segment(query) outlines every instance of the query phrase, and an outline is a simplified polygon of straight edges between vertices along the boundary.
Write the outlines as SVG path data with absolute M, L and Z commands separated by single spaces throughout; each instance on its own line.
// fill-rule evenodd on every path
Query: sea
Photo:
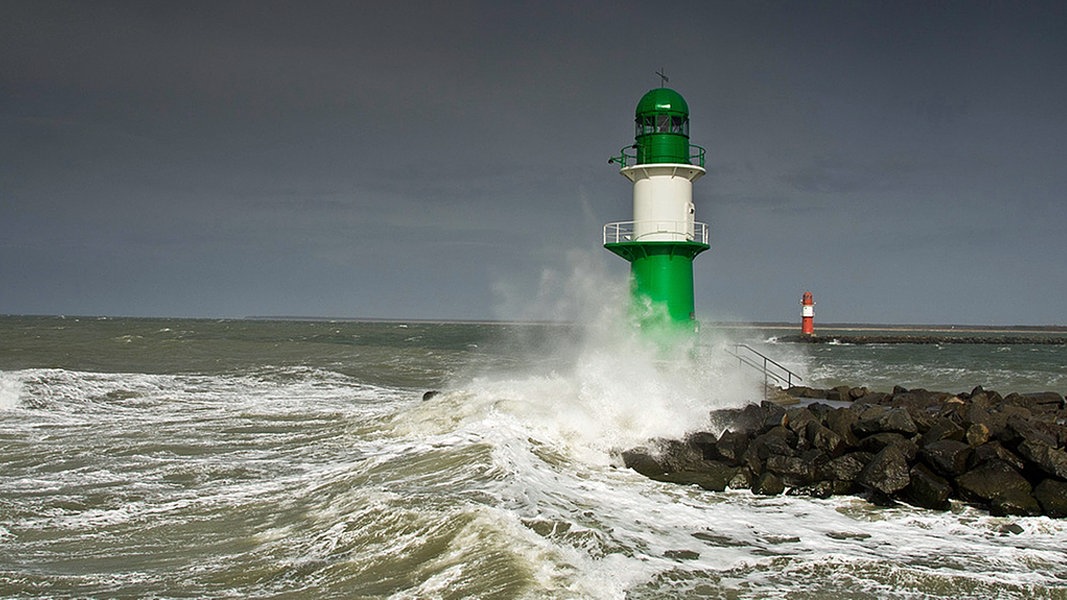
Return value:
M 0 316 L 0 598 L 501 598 L 791 598 L 1067 598 L 1067 521 L 1040 517 L 997 517 L 961 503 L 942 513 L 903 505 L 879 508 L 857 497 L 758 496 L 742 489 L 718 493 L 649 480 L 621 465 L 620 451 L 699 430 L 722 432 L 711 411 L 762 401 L 764 374 L 735 358 L 740 344 L 772 359 L 812 388 L 849 385 L 887 391 L 895 385 L 961 393 L 979 385 L 1002 392 L 1067 391 L 1067 346 L 1002 344 L 855 345 L 779 343 L 785 332 L 768 328 L 706 325 L 679 349 L 650 343 L 628 326 L 553 324 L 254 319 L 224 320 Z

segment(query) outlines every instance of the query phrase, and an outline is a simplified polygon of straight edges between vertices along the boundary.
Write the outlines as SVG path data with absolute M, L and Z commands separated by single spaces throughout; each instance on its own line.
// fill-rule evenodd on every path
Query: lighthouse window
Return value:
M 687 117 L 660 114 L 658 115 L 650 115 L 639 117 L 635 120 L 636 126 L 635 134 L 638 136 L 656 133 L 672 133 L 688 136 L 689 132 L 689 122 Z
M 655 116 L 645 116 L 636 119 L 636 136 L 650 134 L 655 132 Z

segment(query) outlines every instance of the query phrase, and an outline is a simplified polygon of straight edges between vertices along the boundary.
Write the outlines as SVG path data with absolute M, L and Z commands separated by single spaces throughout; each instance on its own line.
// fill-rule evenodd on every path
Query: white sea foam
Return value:
M 7 373 L 0 371 L 0 411 L 10 410 L 19 406 L 20 398 L 23 386 L 20 380 Z

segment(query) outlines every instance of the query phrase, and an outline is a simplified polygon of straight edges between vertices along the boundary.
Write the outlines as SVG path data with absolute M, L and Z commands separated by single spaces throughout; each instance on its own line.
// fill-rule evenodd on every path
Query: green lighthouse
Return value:
M 707 224 L 695 221 L 695 209 L 692 199 L 692 183 L 705 174 L 705 149 L 689 143 L 689 110 L 685 99 L 673 89 L 662 87 L 650 90 L 638 102 L 635 113 L 635 143 L 622 149 L 610 162 L 620 164 L 620 172 L 633 183 L 633 221 L 608 223 L 604 228 L 604 247 L 631 263 L 631 286 L 634 311 L 642 328 L 653 330 L 692 330 L 696 327 L 692 262 L 696 256 L 709 248 Z

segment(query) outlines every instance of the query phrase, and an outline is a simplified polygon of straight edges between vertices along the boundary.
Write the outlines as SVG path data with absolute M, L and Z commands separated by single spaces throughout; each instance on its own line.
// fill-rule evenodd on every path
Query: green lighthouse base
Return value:
M 642 329 L 663 333 L 668 336 L 681 332 L 693 332 L 696 328 L 692 262 L 695 256 L 710 248 L 708 244 L 690 241 L 651 241 L 639 242 L 628 241 L 604 244 L 606 248 L 631 263 L 631 286 L 634 315 Z

